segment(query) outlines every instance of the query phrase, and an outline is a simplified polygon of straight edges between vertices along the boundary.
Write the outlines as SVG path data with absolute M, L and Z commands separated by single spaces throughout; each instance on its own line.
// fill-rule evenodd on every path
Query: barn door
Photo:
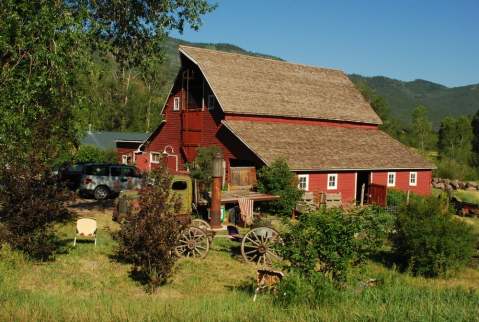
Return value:
M 384 185 L 374 184 L 370 184 L 369 187 L 368 191 L 369 193 L 368 197 L 369 197 L 368 203 L 378 205 L 382 207 L 386 207 L 387 203 L 387 187 Z
M 246 189 L 250 189 L 254 185 L 256 185 L 256 167 L 230 167 L 231 180 L 230 185 L 232 190 Z

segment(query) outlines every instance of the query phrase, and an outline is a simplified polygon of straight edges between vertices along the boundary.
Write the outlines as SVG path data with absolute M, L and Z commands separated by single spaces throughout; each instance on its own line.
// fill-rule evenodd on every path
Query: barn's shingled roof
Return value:
M 342 71 L 290 63 L 276 60 L 186 46 L 180 46 L 179 50 L 199 67 L 207 80 L 224 112 L 230 113 L 279 116 L 346 121 L 374 124 L 382 124 L 381 120 L 350 80 Z
M 296 171 L 305 170 L 373 170 L 426 169 L 436 168 L 433 164 L 411 149 L 405 146 L 380 130 L 373 129 L 351 128 L 280 123 L 235 121 L 229 120 L 221 122 L 265 163 L 270 164 L 275 160 L 281 158 L 286 159 L 291 169 Z

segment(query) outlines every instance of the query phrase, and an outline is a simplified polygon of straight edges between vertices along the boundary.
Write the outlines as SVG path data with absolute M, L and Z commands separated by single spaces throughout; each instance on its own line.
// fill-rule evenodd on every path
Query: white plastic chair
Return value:
M 96 220 L 91 218 L 81 218 L 77 220 L 76 231 L 76 237 L 75 235 L 73 246 L 76 246 L 76 243 L 77 237 L 81 237 L 94 238 L 94 243 L 96 247 L 97 240 L 96 238 L 97 224 Z

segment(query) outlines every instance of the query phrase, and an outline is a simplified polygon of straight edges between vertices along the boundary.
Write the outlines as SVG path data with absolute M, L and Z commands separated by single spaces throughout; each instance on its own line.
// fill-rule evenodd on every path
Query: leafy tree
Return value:
M 153 291 L 163 284 L 167 282 L 172 273 L 173 266 L 177 259 L 174 252 L 182 226 L 176 217 L 181 205 L 180 199 L 171 194 L 171 186 L 172 179 L 168 173 L 166 166 L 162 165 L 148 174 L 147 182 L 151 183 L 140 191 L 139 204 L 140 208 L 139 212 L 130 212 L 121 223 L 120 230 L 117 236 L 119 243 L 118 253 L 119 257 L 132 263 L 134 275 L 141 277 L 147 283 L 149 291 Z
M 442 120 L 439 132 L 439 138 L 438 145 L 440 156 L 443 157 L 452 159 L 464 164 L 470 163 L 472 158 L 472 150 L 473 130 L 471 124 L 471 120 L 465 116 L 457 118 L 447 117 Z
M 191 176 L 195 179 L 208 185 L 212 183 L 213 159 L 217 153 L 221 152 L 220 148 L 216 146 L 210 146 L 208 147 L 201 147 L 197 149 L 197 155 L 194 162 L 191 166 Z
M 90 145 L 82 145 L 75 154 L 72 161 L 77 162 L 81 162 L 85 163 L 87 162 L 108 163 L 117 163 L 117 153 L 113 150 L 104 151 L 94 146 Z
M 416 107 L 412 114 L 412 129 L 411 134 L 412 138 L 411 142 L 414 147 L 419 148 L 422 152 L 433 148 L 437 140 L 435 132 L 433 131 L 432 124 L 427 115 L 427 108 L 421 105 Z
M 258 190 L 263 193 L 269 193 L 275 195 L 279 195 L 280 199 L 276 201 L 265 203 L 267 209 L 273 213 L 286 216 L 291 214 L 297 203 L 301 198 L 303 194 L 303 191 L 299 190 L 297 186 L 298 184 L 296 175 L 290 171 L 288 164 L 285 160 L 280 159 L 273 162 L 270 166 L 266 166 L 260 169 L 258 173 Z

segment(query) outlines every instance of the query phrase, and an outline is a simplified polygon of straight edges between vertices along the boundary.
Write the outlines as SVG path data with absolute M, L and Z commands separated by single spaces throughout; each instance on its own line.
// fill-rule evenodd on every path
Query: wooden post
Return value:
M 406 205 L 409 205 L 410 199 L 410 190 L 408 190 L 407 193 Z
M 210 211 L 211 219 L 210 224 L 213 229 L 217 229 L 222 227 L 221 222 L 221 194 L 222 182 L 223 168 L 222 170 L 223 164 L 223 160 L 221 154 L 217 153 L 214 158 L 213 163 L 213 172 L 212 195 L 211 200 Z
M 360 206 L 362 207 L 364 203 L 365 191 L 365 185 L 363 182 L 361 189 L 361 197 Z

